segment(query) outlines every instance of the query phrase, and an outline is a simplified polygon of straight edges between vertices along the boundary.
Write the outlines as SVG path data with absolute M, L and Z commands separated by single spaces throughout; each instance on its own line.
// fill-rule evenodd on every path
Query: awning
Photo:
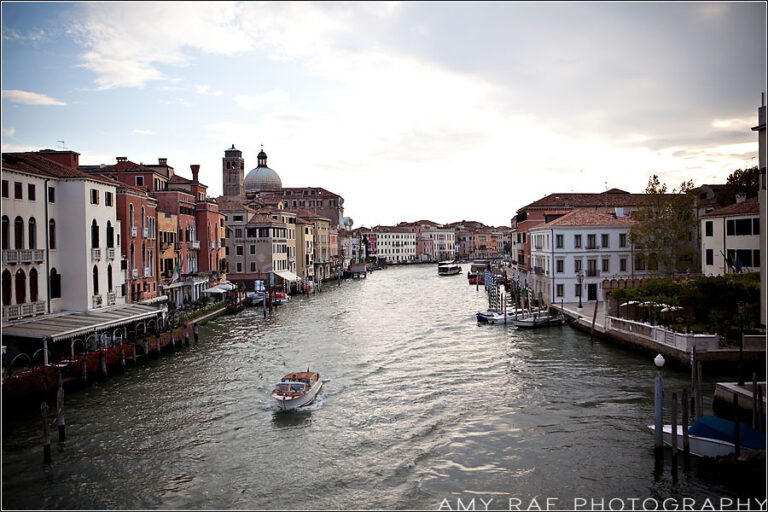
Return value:
M 202 291 L 202 293 L 207 294 L 223 294 L 225 293 L 229 290 L 221 285 L 217 285 L 212 287 L 211 287 Z
M 299 277 L 295 273 L 285 270 L 281 270 L 283 271 L 274 271 L 274 275 L 275 274 L 285 280 L 291 282 L 298 281 Z
M 110 308 L 105 308 L 83 312 L 68 312 L 31 319 L 30 321 L 7 326 L 3 328 L 3 337 L 10 336 L 15 337 L 39 339 L 50 337 L 52 341 L 57 341 L 112 328 L 132 322 L 156 317 L 165 311 L 164 307 L 160 308 L 147 305 L 133 304 L 126 304 Z
M 154 303 L 167 301 L 169 297 L 166 295 L 162 295 L 160 296 L 140 301 L 139 300 L 139 304 L 152 304 Z

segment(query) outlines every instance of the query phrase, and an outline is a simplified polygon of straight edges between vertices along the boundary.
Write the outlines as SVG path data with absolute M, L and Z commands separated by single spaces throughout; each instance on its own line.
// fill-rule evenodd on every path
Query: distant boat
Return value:
M 476 316 L 478 323 L 496 324 L 503 324 L 505 320 L 505 316 L 503 313 L 490 309 L 485 312 L 480 312 L 476 313 Z M 512 325 L 512 321 L 518 316 L 524 313 L 524 311 L 512 308 L 507 310 L 506 315 L 506 320 L 508 324 Z
M 439 262 L 438 269 L 438 275 L 456 275 L 462 272 L 461 266 L 450 261 Z
M 561 314 L 552 315 L 545 312 L 537 312 L 523 316 L 519 316 L 511 321 L 517 328 L 534 328 L 564 325 L 565 323 L 565 317 Z
M 703 457 L 717 457 L 729 455 L 735 453 L 734 422 L 709 415 L 705 415 L 700 418 L 688 429 L 689 435 L 689 450 L 692 455 Z M 765 450 L 766 444 L 765 434 L 753 429 L 744 423 L 739 423 L 740 448 L 744 451 L 756 451 Z M 662 437 L 665 445 L 672 446 L 672 425 L 664 425 Z M 677 425 L 677 445 L 679 451 L 683 451 L 683 429 L 682 425 Z M 655 435 L 655 425 L 648 425 L 649 430 Z
M 480 284 L 484 284 L 484 274 L 480 274 L 469 272 L 468 273 L 468 283 L 471 285 Z
M 272 391 L 271 396 L 278 404 L 283 411 L 290 411 L 310 404 L 314 401 L 322 386 L 321 376 L 318 372 L 296 372 L 285 375 Z

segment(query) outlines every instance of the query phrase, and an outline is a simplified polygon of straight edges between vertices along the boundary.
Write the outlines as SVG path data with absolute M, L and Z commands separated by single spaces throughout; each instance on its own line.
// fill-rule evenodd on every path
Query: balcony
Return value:
M 93 261 L 100 261 L 101 259 L 101 249 L 99 248 L 92 248 L 91 251 L 91 257 Z
M 131 272 L 131 278 L 133 279 L 137 279 L 138 277 L 138 269 L 132 269 Z
M 45 314 L 46 307 L 46 303 L 44 300 L 35 302 L 17 305 L 3 306 L 3 319 L 6 321 L 11 321 L 27 317 L 34 316 L 41 314 Z
M 116 301 L 116 293 L 112 292 L 107 294 L 107 305 L 112 306 L 110 305 L 115 305 Z
M 160 250 L 163 252 L 169 249 L 172 245 L 172 243 L 168 242 L 162 242 L 160 245 Z
M 601 247 L 595 244 L 587 244 L 585 247 L 586 250 L 599 250 Z
M 142 231 L 143 238 L 149 238 L 149 228 L 145 227 Z
M 31 263 L 36 262 L 44 262 L 45 251 L 38 249 L 28 249 L 26 250 L 3 250 L 3 264 Z
M 107 259 L 112 260 L 116 259 L 115 258 L 115 249 L 113 248 L 107 248 Z
M 200 249 L 200 242 L 196 240 L 197 241 L 188 241 L 188 245 L 189 249 L 197 250 Z
M 589 277 L 596 277 L 600 275 L 600 271 L 596 269 L 587 269 L 586 272 L 586 276 Z
M 144 267 L 144 272 L 143 276 L 146 277 L 151 277 L 151 267 Z
M 543 275 L 545 272 L 544 268 L 539 266 L 534 266 L 533 269 L 535 274 Z
M 94 295 L 92 298 L 93 308 L 98 308 L 102 306 L 102 295 Z

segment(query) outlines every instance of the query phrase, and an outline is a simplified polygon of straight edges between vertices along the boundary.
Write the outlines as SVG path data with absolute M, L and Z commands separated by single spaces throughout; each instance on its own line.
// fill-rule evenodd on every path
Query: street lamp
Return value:
M 577 275 L 579 288 L 578 290 L 579 292 L 579 301 L 577 310 L 581 312 L 583 308 L 582 305 L 582 295 L 583 289 L 582 285 L 584 276 L 583 272 L 580 271 Z

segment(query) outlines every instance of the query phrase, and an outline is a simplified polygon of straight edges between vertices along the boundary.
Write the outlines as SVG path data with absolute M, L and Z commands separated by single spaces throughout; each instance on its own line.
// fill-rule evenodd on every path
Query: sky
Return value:
M 81 165 L 113 164 L 118 156 L 149 164 L 165 157 L 179 175 L 191 178 L 190 164 L 201 165 L 200 178 L 214 198 L 222 193 L 222 157 L 232 144 L 244 152 L 246 172 L 255 167 L 261 147 L 285 187 L 322 187 L 345 198 L 345 213 L 359 227 L 428 219 L 441 223 L 469 220 L 507 227 L 518 209 L 551 193 L 600 192 L 612 187 L 640 194 L 654 173 L 671 189 L 690 179 L 697 185 L 723 182 L 734 170 L 757 165 L 757 111 L 766 88 L 766 4 L 762 2 L 530 2 L 242 2 L 112 2 L 72 3 L 2 2 L 2 152 L 69 149 L 80 153 Z

